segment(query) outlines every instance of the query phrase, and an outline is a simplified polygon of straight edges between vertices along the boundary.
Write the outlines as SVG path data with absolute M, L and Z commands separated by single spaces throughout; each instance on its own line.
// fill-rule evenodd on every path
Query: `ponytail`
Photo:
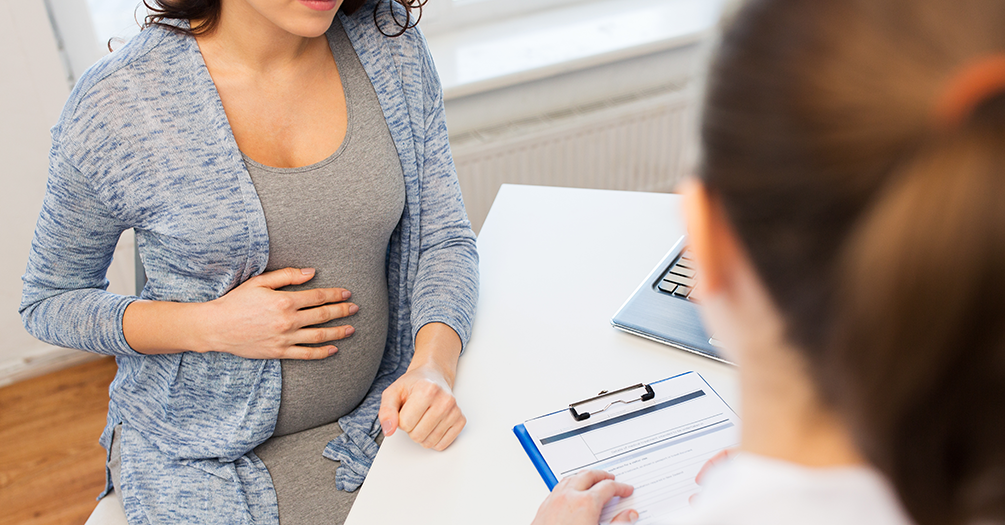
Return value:
M 904 504 L 920 524 L 977 523 L 1005 520 L 1005 96 L 985 104 L 960 129 L 937 136 L 924 144 L 898 168 L 845 246 L 839 273 L 831 350 L 824 353 L 830 380 L 822 386 L 847 417 L 863 453 L 892 480 Z

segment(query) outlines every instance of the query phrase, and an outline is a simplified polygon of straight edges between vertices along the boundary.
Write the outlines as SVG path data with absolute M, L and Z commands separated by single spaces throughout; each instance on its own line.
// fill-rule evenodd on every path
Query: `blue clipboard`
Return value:
M 638 401 L 647 401 L 653 399 L 654 395 L 651 386 L 691 374 L 697 375 L 701 380 L 717 398 L 722 399 L 700 375 L 694 372 L 686 372 L 648 384 L 639 384 L 612 392 L 604 391 L 593 398 L 570 404 L 568 409 L 552 412 L 539 418 L 549 417 L 562 412 L 571 412 L 571 416 L 579 422 L 590 418 L 591 412 L 585 411 L 577 412 L 577 408 L 588 407 L 592 404 L 595 407 L 603 407 L 598 410 L 593 410 L 591 414 L 597 414 L 618 403 L 632 403 Z M 513 426 L 513 431 L 527 455 L 547 486 L 550 491 L 559 483 L 557 477 L 548 464 L 533 438 L 523 423 Z M 660 405 L 685 401 L 692 396 L 682 396 L 676 400 L 672 400 Z M 607 425 L 613 423 L 624 416 L 620 417 L 599 425 Z M 642 409 L 643 413 L 660 407 L 655 406 Z
M 548 465 L 540 451 L 529 434 L 524 424 L 519 424 L 513 427 L 513 431 L 538 472 L 541 476 L 548 487 L 549 491 L 553 489 L 558 483 L 557 478 Z
M 637 401 L 648 401 L 655 397 L 654 391 L 650 385 L 640 383 L 635 385 L 611 392 L 606 390 L 594 397 L 575 403 L 570 404 L 568 410 L 572 418 L 578 421 L 583 421 L 617 403 L 631 403 Z M 554 488 L 558 482 L 557 477 L 551 469 L 524 424 L 518 424 L 512 429 L 529 457 L 550 490 Z M 604 408 L 590 410 L 591 405 L 598 404 Z M 540 417 L 549 417 L 565 410 L 551 413 Z

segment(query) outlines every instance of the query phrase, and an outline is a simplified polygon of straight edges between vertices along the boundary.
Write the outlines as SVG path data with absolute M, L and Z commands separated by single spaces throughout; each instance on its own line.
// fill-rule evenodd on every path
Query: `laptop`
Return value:
M 621 307 L 610 321 L 617 329 L 722 362 L 732 364 L 723 354 L 721 343 L 706 332 L 700 319 L 699 306 L 691 296 L 698 277 L 692 254 L 687 250 L 687 236 L 682 236 Z

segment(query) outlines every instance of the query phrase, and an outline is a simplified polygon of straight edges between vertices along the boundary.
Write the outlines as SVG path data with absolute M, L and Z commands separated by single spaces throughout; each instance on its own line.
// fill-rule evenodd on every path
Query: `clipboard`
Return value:
M 597 396 L 570 404 L 568 410 L 574 421 L 581 422 L 596 414 L 606 411 L 617 404 L 627 404 L 638 401 L 648 401 L 655 398 L 655 394 L 651 385 L 640 383 L 635 385 L 610 392 L 605 390 L 600 392 Z M 528 432 L 524 424 L 515 425 L 513 430 L 527 454 L 550 490 L 559 482 Z M 558 413 L 554 413 L 542 417 L 547 417 Z
M 603 524 L 625 509 L 634 507 L 640 514 L 640 523 L 682 518 L 690 512 L 688 497 L 698 490 L 693 478 L 707 460 L 723 449 L 739 445 L 739 417 L 697 372 L 689 372 L 648 384 L 642 383 L 610 391 L 602 391 L 595 397 L 570 403 L 567 408 L 528 420 L 514 427 L 513 431 L 534 466 L 550 490 L 563 478 L 587 469 L 599 469 L 614 473 L 617 479 L 633 485 L 637 488 L 631 497 L 610 502 L 600 517 Z

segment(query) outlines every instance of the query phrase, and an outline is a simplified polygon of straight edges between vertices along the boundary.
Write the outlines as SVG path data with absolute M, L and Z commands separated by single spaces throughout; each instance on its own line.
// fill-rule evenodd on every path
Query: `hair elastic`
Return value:
M 978 106 L 996 96 L 1005 93 L 1005 53 L 985 57 L 972 62 L 963 67 L 952 77 L 943 90 L 936 104 L 934 116 L 940 125 L 950 128 L 956 128 L 963 124 Z

